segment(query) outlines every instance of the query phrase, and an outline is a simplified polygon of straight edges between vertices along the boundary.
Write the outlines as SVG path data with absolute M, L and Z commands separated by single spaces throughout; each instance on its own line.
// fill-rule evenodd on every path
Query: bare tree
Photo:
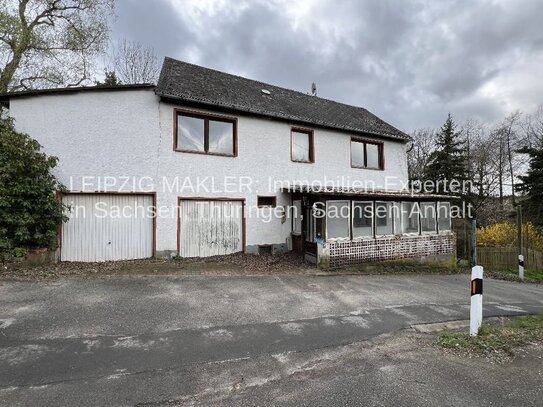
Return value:
M 93 57 L 105 50 L 109 33 L 108 19 L 114 12 L 114 0 L 3 0 L 0 4 L 0 93 L 20 89 L 57 86 L 75 86 L 89 81 Z
M 409 178 L 411 181 L 422 180 L 427 166 L 429 162 L 430 155 L 435 148 L 435 138 L 436 130 L 427 128 L 416 130 L 411 134 L 411 145 L 408 150 L 407 156 L 408 160 L 408 168 Z
M 148 46 L 144 46 L 138 42 L 129 41 L 125 39 L 119 42 L 112 55 L 112 67 L 109 68 L 110 71 L 114 71 L 117 77 L 122 83 L 129 84 L 156 83 L 160 72 L 160 67 L 157 55 L 152 47 Z
M 525 119 L 522 124 L 522 128 L 524 132 L 524 137 L 522 140 L 523 144 L 528 147 L 543 148 L 543 105 L 540 105 L 534 114 L 525 116 Z
M 522 117 L 522 113 L 519 111 L 510 114 L 506 117 L 504 119 L 499 126 L 498 131 L 498 135 L 502 141 L 503 148 L 502 150 L 505 155 L 505 161 L 508 173 L 507 176 L 510 182 L 511 192 L 514 205 L 515 201 L 515 175 L 519 165 L 517 158 L 518 157 L 517 150 L 521 147 L 519 143 L 520 134 L 519 129 L 520 121 Z M 503 186 L 501 196 L 503 197 Z

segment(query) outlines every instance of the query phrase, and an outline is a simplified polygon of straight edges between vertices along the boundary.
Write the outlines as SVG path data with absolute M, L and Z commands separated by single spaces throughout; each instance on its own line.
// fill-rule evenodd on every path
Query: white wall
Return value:
M 14 118 L 17 130 L 25 132 L 40 142 L 47 154 L 56 156 L 60 159 L 56 174 L 66 187 L 78 191 L 82 189 L 81 182 L 84 176 L 144 176 L 157 174 L 160 135 L 158 131 L 158 105 L 154 91 L 150 88 L 142 90 L 107 91 L 68 93 L 13 98 L 10 102 L 10 116 Z
M 86 92 L 17 98 L 11 100 L 10 115 L 15 118 L 17 129 L 28 133 L 43 145 L 46 153 L 59 157 L 60 161 L 57 174 L 62 182 L 73 191 L 90 190 L 82 187 L 82 176 L 104 177 L 109 176 L 149 177 L 153 178 L 152 183 L 146 182 L 135 186 L 138 191 L 152 185 L 157 194 L 157 207 L 174 208 L 179 196 L 194 197 L 226 196 L 246 199 L 247 211 L 255 211 L 257 195 L 277 195 L 277 205 L 290 204 L 290 196 L 269 188 L 269 180 L 306 181 L 324 180 L 325 175 L 329 182 L 335 182 L 342 176 L 348 183 L 354 180 L 373 181 L 380 190 L 385 188 L 386 177 L 394 177 L 404 182 L 408 179 L 404 144 L 390 141 L 384 143 L 385 171 L 356 169 L 350 167 L 350 134 L 314 128 L 315 164 L 295 163 L 290 160 L 290 123 L 238 115 L 238 157 L 229 157 L 173 152 L 173 108 L 184 106 L 161 103 L 151 89 L 104 92 Z M 277 218 L 268 223 L 254 217 L 247 218 L 247 245 L 285 243 L 291 228 L 290 219 L 283 223 Z M 157 220 L 157 251 L 177 250 L 177 213 L 173 211 Z M 210 180 L 214 178 L 216 191 L 197 191 L 189 189 L 165 191 L 162 181 L 166 178 L 171 184 L 177 176 L 181 187 L 187 176 L 196 186 L 198 177 L 210 177 L 205 185 L 211 187 Z M 251 190 L 225 191 L 224 176 L 243 176 L 252 178 Z M 131 184 L 123 186 L 125 191 L 133 189 Z M 108 188 L 119 191 L 121 184 Z M 388 188 L 400 189 L 400 185 L 396 184 Z M 258 213 L 263 214 L 266 209 L 259 209 Z

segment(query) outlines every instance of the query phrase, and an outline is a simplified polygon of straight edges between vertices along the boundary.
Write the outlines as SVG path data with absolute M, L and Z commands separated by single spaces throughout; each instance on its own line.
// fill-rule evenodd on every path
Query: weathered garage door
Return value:
M 64 196 L 63 201 L 70 209 L 68 222 L 63 224 L 61 242 L 61 260 L 87 262 L 134 259 L 151 257 L 153 253 L 153 219 L 152 215 L 153 199 L 152 195 L 95 194 L 69 194 Z
M 243 251 L 243 206 L 242 201 L 218 201 L 196 200 L 185 200 L 180 202 L 180 232 L 179 241 L 180 257 L 204 257 L 228 254 Z

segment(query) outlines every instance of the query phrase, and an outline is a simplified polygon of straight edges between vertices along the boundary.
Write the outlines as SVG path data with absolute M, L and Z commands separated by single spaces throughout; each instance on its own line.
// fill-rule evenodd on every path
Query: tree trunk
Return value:
M 508 159 L 509 169 L 511 180 L 512 200 L 514 205 L 516 204 L 515 195 L 515 190 L 514 185 L 515 187 L 514 178 L 514 174 L 512 162 L 512 156 L 511 145 L 510 141 L 511 135 L 512 123 L 508 131 L 507 139 Z

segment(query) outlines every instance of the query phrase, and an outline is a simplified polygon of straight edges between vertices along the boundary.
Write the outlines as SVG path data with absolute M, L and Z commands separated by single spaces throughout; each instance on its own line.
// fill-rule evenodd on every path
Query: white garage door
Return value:
M 153 253 L 153 219 L 152 215 L 153 199 L 152 195 L 94 194 L 68 194 L 63 197 L 63 201 L 70 209 L 68 214 L 70 218 L 62 227 L 61 250 L 61 260 L 86 262 L 137 259 L 151 257 Z
M 243 206 L 242 201 L 225 201 L 185 200 L 180 203 L 180 225 L 179 248 L 181 257 L 205 257 L 217 255 L 223 255 L 243 251 Z

